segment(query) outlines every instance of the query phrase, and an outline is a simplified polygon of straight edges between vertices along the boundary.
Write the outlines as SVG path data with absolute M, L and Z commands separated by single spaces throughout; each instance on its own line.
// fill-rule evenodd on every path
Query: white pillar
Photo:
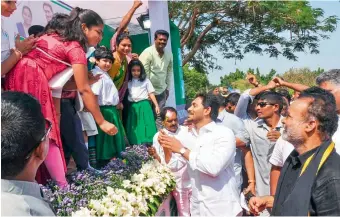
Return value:
M 151 23 L 150 33 L 151 35 L 151 41 L 152 45 L 154 41 L 154 33 L 158 30 L 160 29 L 168 31 L 170 34 L 169 17 L 168 6 L 167 1 L 148 1 L 149 11 L 149 15 Z M 169 93 L 169 97 L 166 104 L 167 106 L 171 106 L 175 108 L 176 108 L 175 92 L 174 87 L 174 82 L 173 77 L 172 75 L 171 87 Z M 171 39 L 169 35 L 168 45 L 167 43 L 166 50 L 171 51 Z

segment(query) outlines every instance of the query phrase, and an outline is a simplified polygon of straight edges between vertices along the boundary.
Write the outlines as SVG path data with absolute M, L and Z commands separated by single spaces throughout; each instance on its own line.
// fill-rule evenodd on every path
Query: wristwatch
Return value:
M 186 151 L 186 147 L 185 149 L 184 147 L 180 149 L 179 153 L 182 155 L 184 155 Z

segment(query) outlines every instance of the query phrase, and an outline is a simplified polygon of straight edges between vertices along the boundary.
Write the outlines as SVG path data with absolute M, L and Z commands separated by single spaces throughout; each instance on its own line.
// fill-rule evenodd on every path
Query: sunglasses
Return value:
M 45 141 L 49 134 L 52 128 L 52 124 L 49 120 L 45 119 L 46 124 L 48 127 L 44 135 L 43 136 L 36 145 L 35 145 L 29 150 L 28 154 L 25 159 L 26 159 L 26 160 L 30 158 L 33 152 L 41 143 L 41 142 Z
M 272 104 L 267 102 L 261 102 L 257 103 L 257 107 L 258 106 L 262 108 L 268 105 L 274 105 L 276 104 Z

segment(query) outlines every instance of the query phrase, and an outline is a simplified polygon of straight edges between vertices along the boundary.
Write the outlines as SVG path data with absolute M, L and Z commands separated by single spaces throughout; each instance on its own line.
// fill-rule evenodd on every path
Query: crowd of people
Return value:
M 166 30 L 159 30 L 155 32 L 153 45 L 147 48 L 139 55 L 132 53 L 132 41 L 127 27 L 133 15 L 142 2 L 136 0 L 112 36 L 110 49 L 98 45 L 102 39 L 104 22 L 96 12 L 88 9 L 74 8 L 69 15 L 56 13 L 49 21 L 46 27 L 36 27 L 28 31 L 34 33 L 22 41 L 18 35 L 14 45 L 10 46 L 6 30 L 2 29 L 1 65 L 2 85 L 1 108 L 1 144 L 2 208 L 3 215 L 52 215 L 53 211 L 41 194 L 39 186 L 35 182 L 43 184 L 50 178 L 62 188 L 67 188 L 67 166 L 74 161 L 78 170 L 90 170 L 97 173 L 113 158 L 121 158 L 120 154 L 128 145 L 147 145 L 150 156 L 169 167 L 176 177 L 176 188 L 173 193 L 180 216 L 217 216 L 224 215 L 237 216 L 251 212 L 256 215 L 340 215 L 340 155 L 340 132 L 338 126 L 340 111 L 340 69 L 335 69 L 322 73 L 316 80 L 317 87 L 310 87 L 285 81 L 277 76 L 267 84 L 258 83 L 255 76 L 249 75 L 247 80 L 255 87 L 240 94 L 217 89 L 206 93 L 199 93 L 186 107 L 188 116 L 183 124 L 179 125 L 176 108 L 165 107 L 173 74 L 173 54 L 165 49 L 170 35 Z M 1 1 L 1 16 L 9 17 L 16 8 L 16 1 Z M 50 83 L 58 76 L 67 74 L 70 69 L 74 74 L 65 80 L 61 88 L 56 88 Z M 289 89 L 295 91 L 292 98 L 289 93 Z M 91 47 L 96 49 L 89 53 Z

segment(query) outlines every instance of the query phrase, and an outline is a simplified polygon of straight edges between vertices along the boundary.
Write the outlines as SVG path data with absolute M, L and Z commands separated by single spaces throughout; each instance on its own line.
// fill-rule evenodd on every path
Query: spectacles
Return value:
M 261 102 L 257 103 L 257 107 L 258 106 L 262 108 L 268 105 L 274 105 L 276 104 L 272 104 L 267 102 Z
M 52 128 L 52 124 L 49 120 L 45 119 L 45 121 L 48 127 L 45 133 L 38 143 L 33 146 L 28 153 L 28 154 L 25 159 L 26 159 L 26 160 L 30 158 L 33 152 L 41 143 L 41 142 L 45 141 L 49 134 Z

